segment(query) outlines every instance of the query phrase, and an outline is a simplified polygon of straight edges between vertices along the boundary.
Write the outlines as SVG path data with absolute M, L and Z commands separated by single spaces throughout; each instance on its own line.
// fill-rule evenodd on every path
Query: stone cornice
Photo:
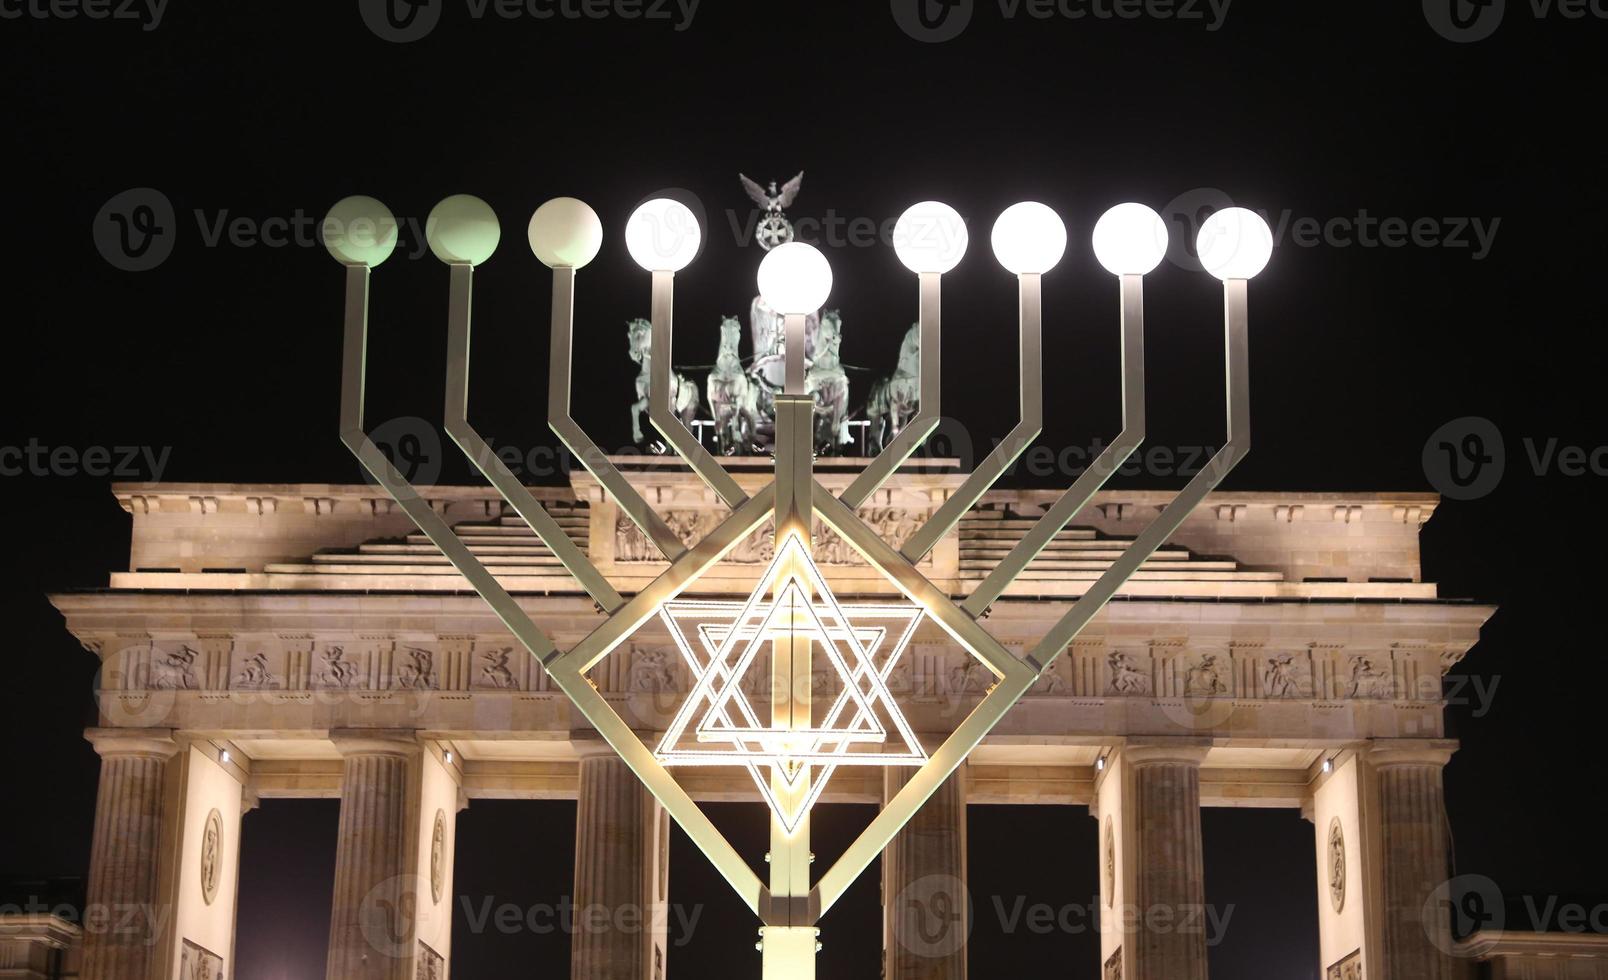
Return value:
M 1398 766 L 1423 766 L 1444 767 L 1460 746 L 1456 740 L 1440 739 L 1376 739 L 1370 742 L 1366 750 L 1366 757 L 1369 763 L 1376 768 L 1388 768 Z
M 101 757 L 140 757 L 164 760 L 170 758 L 180 750 L 180 743 L 174 738 L 172 729 L 139 729 L 93 728 L 85 731 L 85 736 Z
M 1480 931 L 1459 943 L 1457 948 L 1460 956 L 1484 961 L 1507 956 L 1529 956 L 1603 958 L 1608 957 L 1608 935 L 1589 933 L 1551 933 L 1500 931 Z

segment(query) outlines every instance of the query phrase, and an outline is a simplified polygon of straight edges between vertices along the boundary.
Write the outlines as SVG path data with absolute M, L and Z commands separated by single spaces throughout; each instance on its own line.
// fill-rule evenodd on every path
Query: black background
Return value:
M 1489 876 L 1511 902 L 1608 902 L 1608 860 L 1600 843 L 1600 704 L 1608 674 L 1593 611 L 1603 579 L 1603 475 L 1535 471 L 1524 443 L 1601 446 L 1604 223 L 1600 105 L 1608 21 L 1545 16 L 1516 1 L 1491 39 L 1458 45 L 1435 33 L 1417 2 L 1324 4 L 1236 0 L 1219 29 L 1181 20 L 1006 17 L 987 0 L 958 39 L 929 45 L 903 34 L 885 3 L 704 2 L 686 31 L 662 21 L 473 17 L 455 0 L 427 39 L 395 45 L 366 29 L 355 1 L 203 4 L 178 0 L 154 31 L 124 20 L 0 19 L 8 182 L 0 447 L 140 446 L 168 452 L 162 480 L 356 483 L 357 469 L 336 438 L 341 272 L 318 246 L 207 246 L 195 218 L 319 218 L 338 197 L 368 192 L 415 219 L 450 192 L 482 195 L 503 218 L 503 245 L 478 276 L 474 418 L 497 444 L 551 445 L 544 425 L 547 279 L 524 245 L 525 220 L 539 202 L 564 193 L 590 201 L 610 232 L 602 255 L 582 273 L 577 306 L 577 415 L 604 445 L 624 444 L 633 366 L 625 356 L 624 320 L 647 313 L 647 278 L 628 259 L 618 233 L 633 204 L 660 187 L 690 190 L 709 215 L 704 254 L 678 278 L 678 361 L 712 361 L 718 315 L 745 313 L 759 252 L 730 231 L 750 216 L 735 173 L 767 180 L 807 174 L 793 217 L 891 219 L 916 199 L 946 199 L 972 223 L 972 253 L 945 284 L 945 408 L 984 451 L 1014 420 L 1013 285 L 988 254 L 985 231 L 1003 206 L 1042 199 L 1065 217 L 1073 245 L 1046 285 L 1047 447 L 1080 446 L 1116 430 L 1115 290 L 1086 245 L 1103 209 L 1130 198 L 1160 207 L 1208 187 L 1274 218 L 1501 219 L 1493 248 L 1300 246 L 1286 239 L 1253 289 L 1252 368 L 1256 448 L 1227 486 L 1271 490 L 1430 490 L 1424 444 L 1442 424 L 1470 415 L 1491 420 L 1506 440 L 1505 476 L 1489 495 L 1444 503 L 1423 533 L 1425 571 L 1447 594 L 1501 604 L 1458 676 L 1478 677 L 1490 703 L 1453 706 L 1450 724 L 1463 746 L 1446 773 L 1458 872 Z M 126 563 L 128 524 L 103 476 L 0 476 L 5 519 L 3 709 L 10 740 L 0 875 L 78 876 L 87 868 L 97 763 L 80 732 L 90 722 L 94 661 L 67 636 L 45 593 L 98 586 Z M 1095 826 L 1080 810 L 976 808 L 971 873 L 980 908 L 972 964 L 983 975 L 1097 975 L 1089 935 L 1002 935 L 992 902 L 1087 903 L 1096 891 Z M 1212 966 L 1217 977 L 1315 976 L 1312 829 L 1292 813 L 1207 812 L 1209 899 L 1239 909 Z M 240 980 L 320 977 L 336 810 L 333 804 L 272 802 L 246 818 Z M 1220 300 L 1215 280 L 1168 263 L 1147 279 L 1151 441 L 1165 447 L 1221 442 Z M 428 256 L 394 258 L 375 273 L 369 418 L 440 417 L 446 270 Z M 573 804 L 477 803 L 462 816 L 457 891 L 468 899 L 552 904 L 568 893 Z M 830 247 L 849 363 L 887 371 L 914 312 L 914 284 L 887 247 Z M 672 964 L 679 976 L 752 976 L 751 924 L 693 851 L 674 852 L 674 900 L 707 908 Z M 96 250 L 91 224 L 110 197 L 137 186 L 159 189 L 177 209 L 173 255 L 153 272 L 123 272 Z M 454 975 L 476 979 L 566 975 L 563 937 L 468 935 L 460 916 Z M 874 874 L 827 921 L 826 968 L 845 977 L 874 977 L 879 937 Z M 847 836 L 866 814 L 832 807 L 822 837 Z M 759 832 L 755 809 L 720 814 L 735 834 Z M 1181 479 L 1153 472 L 1127 485 L 1180 486 Z

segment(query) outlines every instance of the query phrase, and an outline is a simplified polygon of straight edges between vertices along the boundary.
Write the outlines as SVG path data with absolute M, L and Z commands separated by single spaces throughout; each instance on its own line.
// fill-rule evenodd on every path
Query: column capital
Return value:
M 84 735 L 101 757 L 134 757 L 164 760 L 169 759 L 179 751 L 180 745 L 174 738 L 173 729 L 145 729 L 89 728 Z
M 1120 755 L 1124 762 L 1131 766 L 1141 766 L 1157 764 L 1180 764 L 1198 766 L 1203 762 L 1211 745 L 1210 739 L 1181 736 L 1131 739 L 1120 748 Z
M 570 744 L 577 760 L 601 759 L 614 759 L 624 763 L 623 759 L 608 742 L 600 738 L 583 738 L 571 737 Z
M 423 753 L 416 731 L 392 729 L 330 729 L 329 738 L 343 758 L 355 756 L 390 756 L 413 758 Z
M 1370 742 L 1362 754 L 1373 767 L 1380 768 L 1394 766 L 1431 766 L 1444 767 L 1459 747 L 1457 740 L 1437 739 L 1375 739 Z

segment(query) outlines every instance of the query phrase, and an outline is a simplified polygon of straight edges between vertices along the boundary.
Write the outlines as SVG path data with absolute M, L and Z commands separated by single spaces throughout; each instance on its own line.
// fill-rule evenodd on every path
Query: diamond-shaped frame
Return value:
M 370 267 L 347 266 L 340 437 L 367 470 L 458 570 L 680 825 L 757 915 L 786 932 L 799 932 L 791 904 L 774 924 L 768 888 L 585 676 L 587 672 L 776 512 L 777 481 L 748 497 L 702 452 L 687 461 L 734 508 L 730 515 L 697 545 L 674 554 L 669 567 L 633 598 L 614 605 L 612 591 L 588 563 L 577 576 L 608 616 L 602 624 L 567 653 L 559 650 L 430 505 L 365 434 L 363 419 Z M 1041 672 L 1249 450 L 1247 281 L 1229 279 L 1225 284 L 1225 349 L 1229 439 L 1128 549 L 1075 603 L 1025 661 L 1014 656 L 857 516 L 852 506 L 812 483 L 820 517 L 958 643 L 997 675 L 998 682 L 813 888 L 806 907 L 817 922 L 1038 678 Z M 452 265 L 448 420 L 462 422 L 462 408 L 451 403 L 466 384 L 471 264 Z M 668 372 L 669 273 L 654 273 L 655 361 Z M 900 444 L 896 454 L 884 453 L 844 494 L 857 504 L 891 474 L 911 448 Z M 554 347 L 567 353 L 569 304 L 575 270 L 555 268 Z M 1124 277 L 1124 375 L 1140 383 L 1125 387 L 1124 411 L 1142 402 L 1142 367 L 1127 361 L 1128 299 L 1138 297 L 1138 276 Z M 1062 499 L 1085 501 L 1114 467 L 1091 468 Z M 539 504 L 521 499 L 516 506 L 540 537 Z M 922 276 L 923 310 L 930 290 L 936 311 L 937 276 Z M 565 321 L 562 339 L 557 330 L 561 313 Z M 667 378 L 655 390 L 668 393 Z M 642 524 L 650 515 L 632 513 Z

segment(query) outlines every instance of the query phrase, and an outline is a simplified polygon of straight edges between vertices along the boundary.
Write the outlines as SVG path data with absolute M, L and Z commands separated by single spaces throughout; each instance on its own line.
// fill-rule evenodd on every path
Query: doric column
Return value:
M 1198 740 L 1180 739 L 1128 744 L 1105 769 L 1098 791 L 1098 817 L 1102 820 L 1100 860 L 1105 907 L 1102 913 L 1104 976 L 1124 980 L 1204 980 L 1207 976 L 1204 876 L 1200 813 L 1199 769 L 1207 750 Z
M 1449 954 L 1452 940 L 1449 910 L 1445 902 L 1430 902 L 1431 895 L 1448 880 L 1448 850 L 1442 772 L 1454 749 L 1445 742 L 1419 743 L 1392 740 L 1376 742 L 1367 755 L 1376 787 L 1382 903 L 1382 961 L 1379 980 L 1451 980 L 1455 975 Z
M 967 975 L 967 947 L 971 926 L 971 904 L 967 881 L 967 772 L 963 766 L 940 787 L 902 830 L 883 854 L 884 946 L 884 977 L 888 980 L 963 980 Z M 884 801 L 890 799 L 908 782 L 913 770 L 890 766 L 884 770 Z
M 410 805 L 421 748 L 412 734 L 339 732 L 331 735 L 344 760 L 344 767 L 327 972 L 327 980 L 411 980 L 414 922 L 420 890 L 410 875 L 414 817 Z
M 87 736 L 102 757 L 85 917 L 84 980 L 150 980 L 167 916 L 163 912 L 159 889 L 169 759 L 179 750 L 169 731 L 94 729 Z
M 663 980 L 667 947 L 668 816 L 629 768 L 606 744 L 576 744 L 580 753 L 577 819 L 571 977 L 575 980 Z

